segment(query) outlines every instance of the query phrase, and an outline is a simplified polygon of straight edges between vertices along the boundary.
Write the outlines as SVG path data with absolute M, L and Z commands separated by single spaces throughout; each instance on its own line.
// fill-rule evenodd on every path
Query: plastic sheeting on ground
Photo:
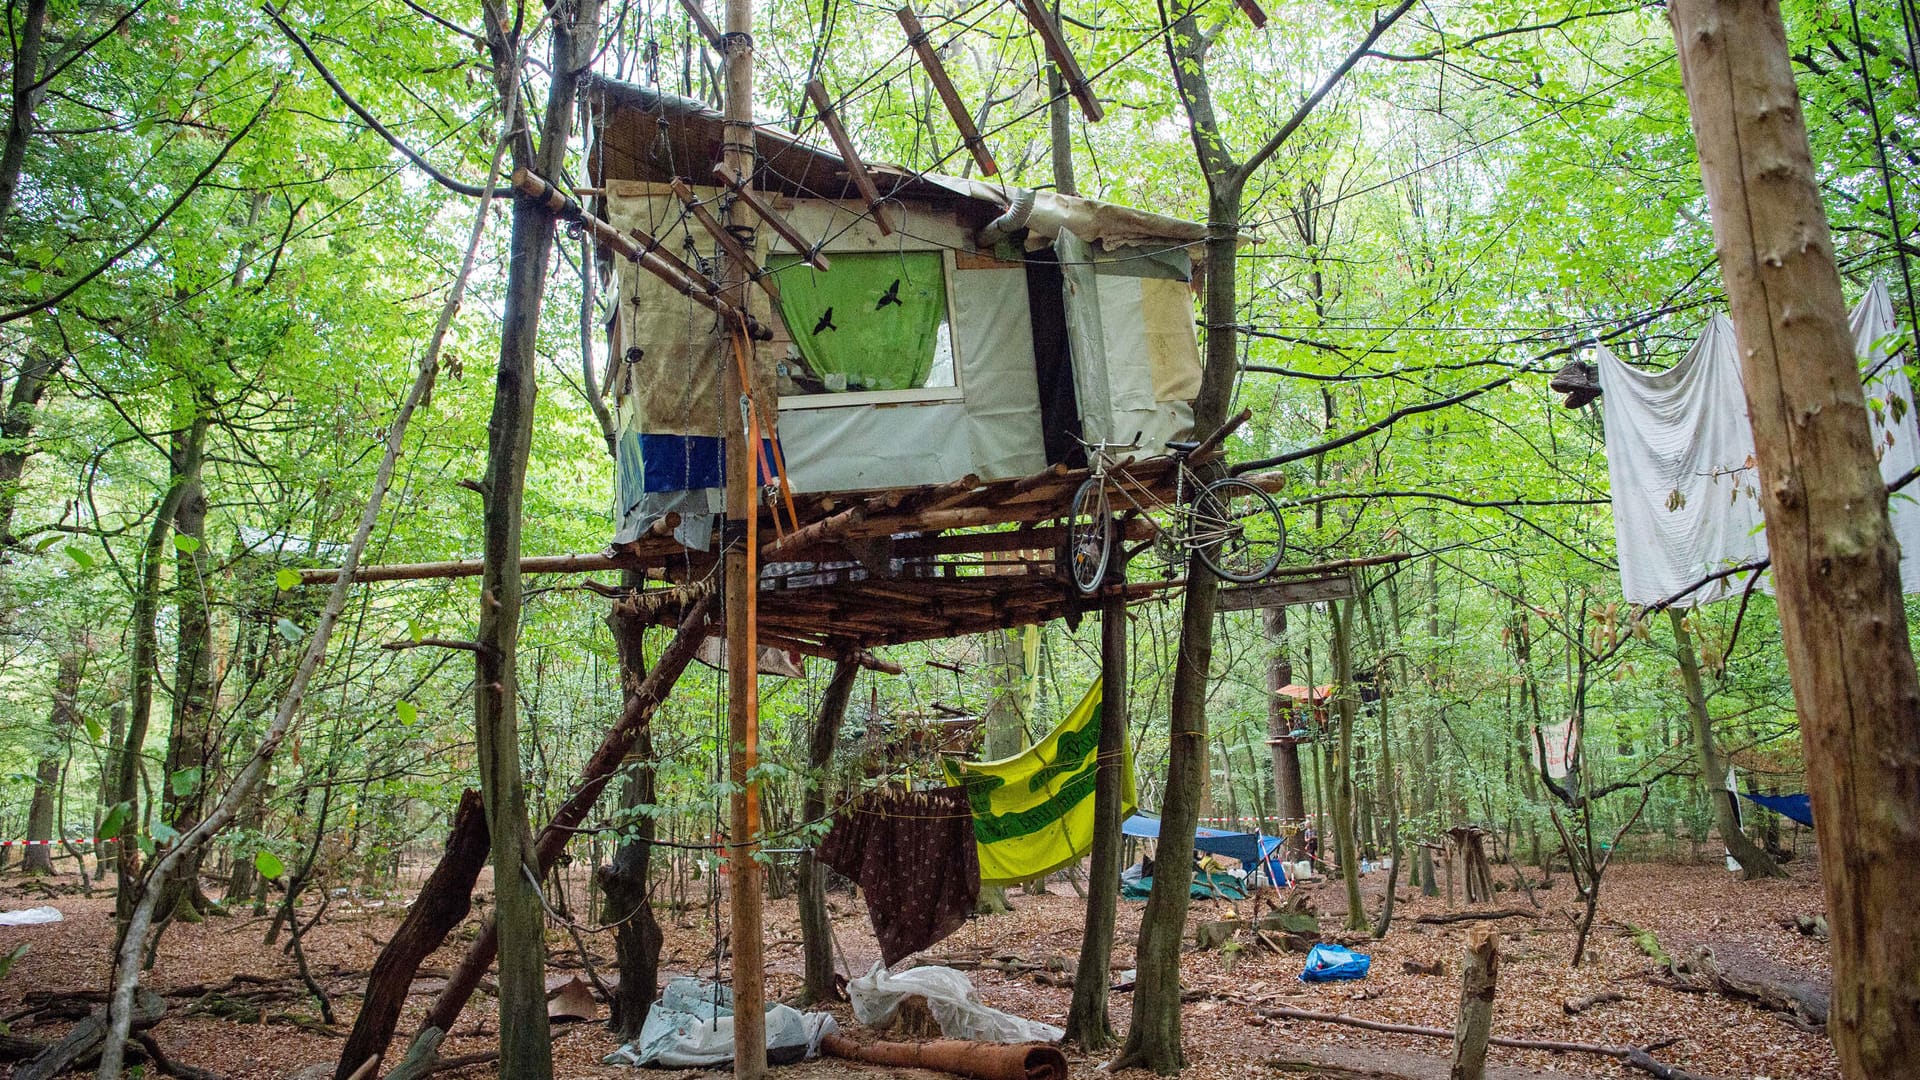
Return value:
M 1627 366 L 1602 345 L 1596 348 L 1622 590 L 1627 602 L 1641 604 L 1663 601 L 1712 572 L 1767 557 L 1753 443 L 1732 322 L 1716 315 L 1686 357 L 1664 372 L 1643 372 Z M 1892 482 L 1920 462 L 1920 434 L 1916 433 L 1911 387 L 1902 364 L 1886 362 L 1886 345 L 1895 328 L 1887 286 L 1877 282 L 1850 315 L 1849 326 L 1864 371 L 1871 429 L 1882 477 Z M 1901 542 L 1903 588 L 1920 592 L 1920 502 L 1895 494 L 1888 504 L 1895 537 Z M 1749 575 L 1737 575 L 1703 586 L 1682 602 L 1688 606 L 1709 603 L 1744 591 Z
M 1812 816 L 1810 796 L 1805 793 L 1782 796 L 1776 796 L 1744 791 L 1742 796 L 1753 802 L 1801 824 L 1811 827 L 1814 823 Z
M 1049 1024 L 1027 1020 L 985 1005 L 978 999 L 974 987 L 964 974 L 951 968 L 935 966 L 913 968 L 895 975 L 877 963 L 867 975 L 850 981 L 847 988 L 855 1018 L 865 1026 L 878 1029 L 891 1024 L 901 1001 L 908 996 L 922 996 L 946 1038 L 999 1043 L 1056 1042 L 1064 1037 L 1064 1030 Z
M 703 980 L 684 976 L 670 980 L 658 1001 L 651 1007 L 639 1036 L 602 1059 L 605 1065 L 656 1065 L 673 1069 L 721 1065 L 733 1060 L 733 1010 L 730 990 Z M 766 1012 L 768 1059 L 771 1064 L 785 1064 L 818 1056 L 821 1039 L 840 1030 L 832 1016 L 824 1012 L 804 1013 L 785 1005 L 772 1005 Z
M 1370 969 L 1370 956 L 1353 952 L 1344 946 L 1327 944 L 1315 944 L 1308 954 L 1303 971 L 1299 977 L 1302 982 L 1317 982 L 1365 978 Z
M 48 905 L 14 911 L 0 912 L 0 926 L 13 926 L 36 925 L 63 921 L 63 915 L 58 909 Z
M 1241 883 L 1228 874 L 1221 872 L 1195 872 L 1190 888 L 1190 898 L 1239 900 L 1244 899 L 1246 894 Z M 1142 877 L 1131 880 L 1122 879 L 1120 896 L 1128 900 L 1146 900 L 1150 894 L 1153 883 L 1152 877 Z

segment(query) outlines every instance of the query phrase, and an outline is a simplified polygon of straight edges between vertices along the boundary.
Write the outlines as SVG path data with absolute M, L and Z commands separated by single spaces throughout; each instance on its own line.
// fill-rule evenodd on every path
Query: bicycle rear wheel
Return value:
M 1102 479 L 1090 478 L 1078 488 L 1071 504 L 1062 561 L 1069 578 L 1080 593 L 1089 596 L 1097 592 L 1106 574 L 1112 555 L 1113 533 L 1109 499 Z
M 1285 551 L 1285 528 L 1276 504 L 1268 493 L 1246 480 L 1229 477 L 1211 484 L 1195 498 L 1189 515 L 1187 541 L 1211 570 L 1229 581 L 1246 584 L 1264 579 L 1277 567 Z

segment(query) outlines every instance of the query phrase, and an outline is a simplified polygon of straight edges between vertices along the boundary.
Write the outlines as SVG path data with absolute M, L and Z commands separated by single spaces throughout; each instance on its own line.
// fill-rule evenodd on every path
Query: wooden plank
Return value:
M 1049 56 L 1090 122 L 1098 122 L 1104 117 L 1104 111 L 1083 72 L 1067 46 L 1065 39 L 1050 13 L 1036 0 L 1020 0 L 1021 11 L 1040 36 Z
M 734 308 L 718 297 L 720 287 L 667 252 L 652 238 L 640 234 L 640 242 L 616 229 L 610 224 L 590 214 L 544 179 L 528 170 L 521 168 L 512 172 L 511 183 L 513 187 L 563 220 L 580 222 L 598 242 L 659 277 L 681 293 L 724 317 L 732 317 Z
M 1320 577 L 1286 580 L 1256 585 L 1219 589 L 1217 604 L 1220 611 L 1235 611 L 1277 608 L 1300 604 L 1352 599 L 1358 594 L 1351 574 L 1333 574 Z
M 969 112 L 951 81 L 921 22 L 909 6 L 901 6 L 895 13 L 908 36 L 909 42 L 960 133 L 963 143 L 985 174 L 991 176 L 998 174 L 998 166 L 977 129 Z
M 716 165 L 713 170 L 715 180 L 729 189 L 747 204 L 749 208 L 801 255 L 807 264 L 822 272 L 830 270 L 829 259 L 818 250 L 819 245 L 811 243 L 796 230 L 740 177 L 732 173 L 723 165 Z
M 847 168 L 849 175 L 873 219 L 883 235 L 891 235 L 892 229 L 871 175 L 852 143 L 827 95 L 822 81 L 816 78 L 807 83 L 806 93 Z
M 702 9 L 700 0 L 679 0 L 697 30 L 715 52 L 725 52 L 719 31 Z
M 695 195 L 686 182 L 677 176 L 671 183 L 672 189 L 691 214 L 716 241 L 731 259 L 746 270 L 748 277 L 763 290 L 777 306 L 780 292 L 772 279 L 753 259 L 740 240 L 724 227 Z

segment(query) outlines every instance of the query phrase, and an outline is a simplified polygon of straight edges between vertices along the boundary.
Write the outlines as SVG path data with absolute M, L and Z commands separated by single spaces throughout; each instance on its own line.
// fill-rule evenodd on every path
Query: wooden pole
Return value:
M 841 122 L 821 80 L 815 78 L 806 85 L 806 93 L 848 170 L 849 175 L 874 221 L 883 235 L 890 235 L 892 230 L 872 177 L 851 141 Z
M 909 43 L 958 129 L 964 145 L 984 173 L 989 176 L 997 175 L 998 168 L 966 106 L 961 100 L 936 51 L 932 46 L 929 35 L 910 6 L 901 6 L 895 13 L 908 36 Z
M 1455 1032 L 1449 1080 L 1483 1080 L 1498 976 L 1499 960 L 1496 931 L 1491 925 L 1481 924 L 1472 931 L 1462 962 L 1462 983 L 1460 1013 Z
M 759 812 L 757 792 L 750 780 L 758 745 L 757 550 L 754 468 L 756 453 L 743 414 L 750 410 L 752 343 L 743 341 L 747 364 L 725 363 L 722 421 L 725 429 L 726 521 L 725 592 L 728 681 L 730 820 L 728 857 L 732 989 L 734 997 L 734 1077 L 757 1080 L 767 1072 L 764 1006 L 764 955 L 761 871 L 755 857 Z M 726 91 L 721 166 L 732 176 L 749 176 L 754 170 L 752 0 L 727 0 L 723 45 Z M 746 311 L 749 282 L 767 284 L 736 233 L 720 229 L 715 235 L 736 241 L 726 246 L 731 303 Z M 754 221 L 744 201 L 728 199 L 727 224 L 737 230 L 750 230 Z M 745 328 L 728 327 L 730 333 L 745 334 Z
M 1920 691 L 1902 598 L 1898 548 L 1891 531 L 1828 227 L 1776 0 L 1672 0 L 1670 12 L 1741 363 L 1786 656 L 1801 726 L 1831 938 L 1833 1005 L 1828 1031 L 1845 1077 L 1920 1078 L 1920 922 L 1911 917 L 1913 870 L 1920 862 Z

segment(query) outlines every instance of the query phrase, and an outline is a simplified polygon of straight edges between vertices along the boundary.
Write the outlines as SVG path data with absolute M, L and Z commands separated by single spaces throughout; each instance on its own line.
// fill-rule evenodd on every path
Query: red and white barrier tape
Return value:
M 72 843 L 76 845 L 113 843 L 118 838 L 91 838 L 89 839 L 77 839 L 69 841 L 53 840 L 0 840 L 0 847 L 15 846 L 52 846 Z

